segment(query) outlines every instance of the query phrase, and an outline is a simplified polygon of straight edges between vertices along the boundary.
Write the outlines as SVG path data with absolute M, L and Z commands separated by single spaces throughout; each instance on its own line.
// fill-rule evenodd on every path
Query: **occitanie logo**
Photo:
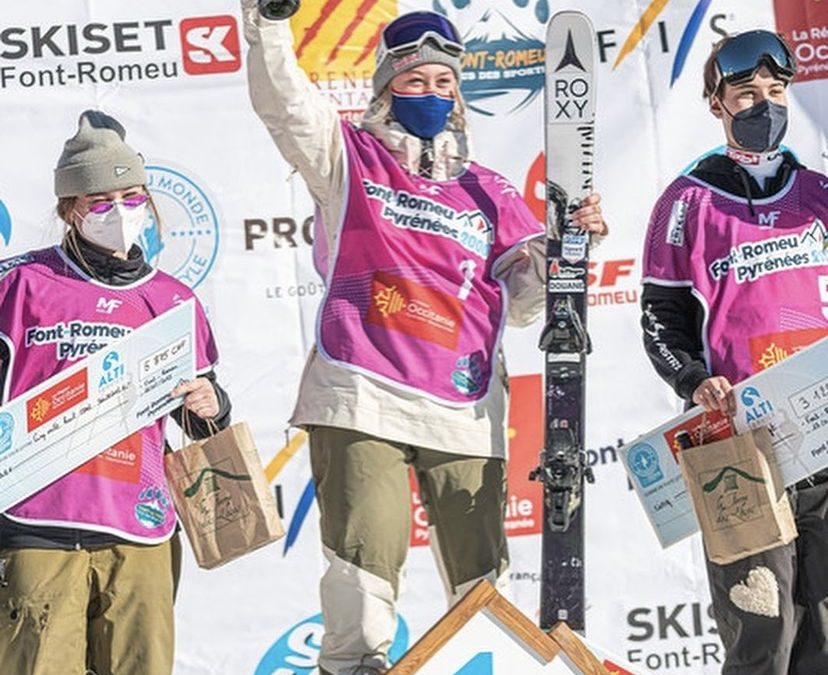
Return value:
M 407 299 L 397 290 L 396 286 L 385 286 L 374 295 L 374 302 L 378 310 L 384 318 L 401 311 L 405 305 Z

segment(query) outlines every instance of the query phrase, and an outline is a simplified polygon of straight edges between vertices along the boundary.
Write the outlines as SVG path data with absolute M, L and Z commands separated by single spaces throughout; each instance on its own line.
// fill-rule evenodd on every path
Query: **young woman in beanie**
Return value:
M 0 673 L 27 675 L 88 672 L 97 675 L 165 675 L 173 670 L 173 598 L 179 563 L 175 513 L 163 474 L 164 422 L 163 417 L 0 515 Z M 25 339 L 29 329 L 65 325 L 71 322 L 134 329 L 195 295 L 174 278 L 148 265 L 135 241 L 149 227 L 148 208 L 153 208 L 142 158 L 124 142 L 125 130 L 114 118 L 91 109 L 81 114 L 77 134 L 67 140 L 55 171 L 57 210 L 67 227 L 61 244 L 0 262 L 0 378 L 5 401 L 15 397 L 73 364 L 59 343 L 31 344 Z M 186 414 L 196 437 L 209 436 L 206 420 L 211 417 L 220 428 L 229 424 L 230 402 L 212 373 L 218 353 L 203 309 L 196 299 L 196 363 L 199 376 L 175 388 L 173 396 L 183 396 L 183 406 L 172 414 L 180 423 Z M 139 518 L 142 501 L 164 516 L 153 519 Z M 101 313 L 101 299 L 109 309 Z M 126 466 L 122 457 L 133 457 Z
M 259 17 L 254 0 L 243 0 L 245 32 L 249 45 L 248 75 L 252 103 L 284 156 L 301 174 L 317 204 L 316 263 L 328 286 L 318 320 L 317 342 L 305 368 L 292 423 L 308 429 L 323 548 L 330 564 L 320 584 L 325 629 L 319 662 L 321 673 L 341 675 L 385 673 L 396 626 L 395 610 L 409 538 L 411 511 L 408 470 L 414 469 L 430 527 L 430 540 L 451 604 L 481 579 L 502 585 L 509 561 L 504 531 L 507 380 L 499 343 L 504 324 L 525 325 L 536 318 L 544 308 L 544 231 L 508 180 L 472 161 L 465 109 L 459 88 L 463 45 L 454 25 L 439 13 L 417 12 L 403 15 L 385 26 L 377 53 L 373 99 L 359 127 L 344 122 L 297 66 L 289 24 Z M 573 218 L 582 228 L 598 236 L 606 233 L 597 194 L 591 196 Z

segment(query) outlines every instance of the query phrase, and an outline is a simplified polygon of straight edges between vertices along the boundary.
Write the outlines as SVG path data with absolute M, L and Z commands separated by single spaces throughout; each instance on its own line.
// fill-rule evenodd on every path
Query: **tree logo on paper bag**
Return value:
M 718 470 L 709 480 L 701 476 L 702 488 L 709 512 L 712 516 L 713 524 L 719 529 L 754 520 L 761 516 L 757 490 L 750 483 L 765 484 L 765 480 L 738 466 L 727 465 Z M 712 472 L 707 472 L 706 476 L 710 476 Z
M 204 482 L 208 484 L 207 492 L 217 492 L 220 488 L 216 476 L 221 476 L 228 479 L 238 481 L 251 480 L 251 476 L 244 474 L 234 474 L 212 467 L 205 467 L 199 473 L 197 478 L 190 486 L 185 489 L 183 493 L 186 497 L 191 498 L 196 495 Z
M 211 466 L 207 466 L 201 469 L 193 482 L 183 490 L 183 494 L 187 499 L 199 498 L 194 513 L 198 519 L 198 524 L 203 531 L 215 531 L 224 525 L 244 518 L 250 513 L 250 506 L 245 503 L 238 503 L 231 492 L 222 488 L 218 478 L 239 482 L 252 480 L 250 475 L 235 473 Z M 201 491 L 203 485 L 205 489 Z

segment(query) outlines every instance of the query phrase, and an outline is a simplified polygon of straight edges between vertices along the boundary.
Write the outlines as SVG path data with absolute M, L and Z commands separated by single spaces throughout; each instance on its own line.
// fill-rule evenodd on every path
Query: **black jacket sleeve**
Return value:
M 641 296 L 643 340 L 645 349 L 658 374 L 668 383 L 681 398 L 690 401 L 697 386 L 709 376 L 703 357 L 703 345 L 701 340 L 703 317 L 702 306 L 692 294 L 689 287 L 668 287 L 645 282 Z
M 228 395 L 217 382 L 215 372 L 211 370 L 198 376 L 210 380 L 218 399 L 219 411 L 212 420 L 219 429 L 223 429 L 231 424 L 231 403 Z M 183 414 L 188 415 L 188 425 L 195 439 L 208 438 L 211 434 L 211 429 L 207 421 L 181 406 L 171 412 L 173 419 L 183 428 Z

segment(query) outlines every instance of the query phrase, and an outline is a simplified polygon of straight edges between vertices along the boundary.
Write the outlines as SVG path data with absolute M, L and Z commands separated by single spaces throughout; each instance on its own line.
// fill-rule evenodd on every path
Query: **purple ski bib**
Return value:
M 450 405 L 470 405 L 486 395 L 493 372 L 493 363 L 505 317 L 504 287 L 494 274 L 499 261 L 525 240 L 542 235 L 542 228 L 508 180 L 473 163 L 461 177 L 448 181 L 431 181 L 407 173 L 373 135 L 342 124 L 349 170 L 347 200 L 327 280 L 327 291 L 318 319 L 318 344 L 323 357 L 340 365 Z
M 28 253 L 0 264 L 0 334 L 10 355 L 2 400 L 14 398 L 65 368 L 193 296 L 189 288 L 158 270 L 130 286 L 110 287 L 88 279 L 57 247 Z M 11 518 L 35 524 L 78 527 L 111 533 L 143 544 L 161 541 L 170 535 L 177 521 L 164 476 L 163 457 L 165 417 L 135 433 L 7 511 Z M 196 366 L 199 371 L 210 368 L 217 358 L 215 343 L 201 305 L 196 301 Z
M 677 179 L 664 193 L 652 214 L 644 257 L 644 281 L 665 286 L 688 286 L 705 311 L 703 334 L 707 363 L 712 373 L 738 382 L 828 334 L 828 187 L 825 176 L 799 169 L 782 191 L 775 197 L 753 201 L 753 215 L 747 201 L 727 194 L 688 176 Z

